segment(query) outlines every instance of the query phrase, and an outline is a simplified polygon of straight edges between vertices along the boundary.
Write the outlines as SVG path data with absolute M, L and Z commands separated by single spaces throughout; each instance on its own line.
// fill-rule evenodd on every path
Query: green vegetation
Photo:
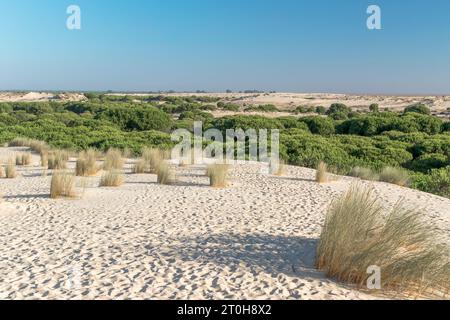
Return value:
M 271 104 L 266 104 L 268 105 L 262 105 L 249 107 L 245 108 L 244 112 L 279 112 L 280 110 L 275 106 Z
M 368 171 L 352 170 L 356 167 L 369 169 L 378 177 L 386 167 L 401 169 L 408 177 L 408 182 L 411 187 L 449 197 L 450 163 L 450 123 L 430 114 L 427 106 L 417 105 L 406 108 L 405 112 L 399 113 L 378 110 L 372 105 L 369 113 L 356 113 L 343 104 L 332 104 L 329 109 L 319 107 L 310 109 L 322 115 L 309 116 L 300 118 L 294 116 L 274 118 L 246 115 L 237 115 L 215 118 L 208 112 L 217 109 L 240 111 L 238 105 L 223 102 L 216 98 L 196 96 L 189 97 L 149 96 L 133 97 L 93 94 L 86 94 L 89 100 L 85 102 L 0 103 L 0 144 L 11 142 L 11 146 L 30 146 L 34 152 L 40 153 L 44 163 L 48 160 L 49 168 L 64 169 L 67 157 L 49 150 L 61 149 L 75 151 L 82 151 L 91 148 L 101 151 L 112 149 L 129 150 L 135 155 L 143 155 L 148 165 L 147 171 L 156 171 L 157 165 L 151 163 L 148 148 L 166 150 L 174 146 L 169 133 L 178 128 L 192 130 L 194 121 L 203 121 L 203 129 L 216 128 L 224 132 L 228 129 L 279 129 L 281 158 L 288 164 L 316 168 L 321 161 L 327 163 L 329 172 L 347 175 L 374 176 Z M 270 106 L 260 106 L 262 110 L 275 110 Z M 142 165 L 136 171 L 143 171 Z

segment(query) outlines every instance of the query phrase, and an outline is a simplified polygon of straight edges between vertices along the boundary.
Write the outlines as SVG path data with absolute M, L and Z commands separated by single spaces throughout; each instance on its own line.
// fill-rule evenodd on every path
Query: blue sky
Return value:
M 180 91 L 199 90 L 215 91 L 252 89 L 301 92 L 330 92 L 408 94 L 450 94 L 450 1 L 446 0 L 226 0 L 70 0 L 0 0 L 0 90 L 125 90 L 129 91 L 176 90 Z M 380 5 L 382 12 L 382 30 L 369 31 L 366 27 L 366 9 L 371 4 Z M 72 4 L 80 5 L 82 30 L 71 31 L 66 28 L 66 8 Z

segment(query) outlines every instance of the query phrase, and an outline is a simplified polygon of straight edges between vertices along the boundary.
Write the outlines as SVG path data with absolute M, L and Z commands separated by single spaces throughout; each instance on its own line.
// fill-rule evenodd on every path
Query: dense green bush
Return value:
M 240 110 L 240 106 L 236 104 L 229 103 L 225 103 L 221 101 L 217 103 L 218 108 L 228 111 L 238 112 Z
M 154 107 L 148 106 L 128 105 L 124 106 L 120 105 L 114 105 L 96 114 L 95 118 L 97 119 L 110 121 L 120 126 L 124 130 L 130 131 L 134 130 L 138 130 L 142 131 L 147 130 L 153 130 L 166 131 L 172 127 L 172 119 L 170 116 Z
M 417 189 L 430 193 L 432 193 L 446 197 L 450 198 L 450 166 L 439 169 L 435 169 L 430 172 L 430 174 L 417 174 L 413 177 L 412 186 Z
M 275 118 L 283 125 L 284 129 L 300 129 L 304 130 L 309 131 L 309 129 L 306 123 L 298 121 L 297 117 L 287 116 L 285 117 L 281 117 Z
M 335 133 L 335 126 L 334 122 L 330 119 L 325 117 L 315 116 L 311 117 L 308 117 L 302 118 L 298 121 L 305 123 L 308 127 L 311 132 L 315 134 L 324 135 L 330 135 Z
M 280 110 L 275 106 L 271 104 L 267 104 L 265 105 L 253 106 L 245 108 L 244 111 L 247 112 L 279 112 Z
M 323 106 L 317 106 L 315 110 L 316 113 L 320 115 L 322 115 L 326 114 L 326 110 L 327 111 L 325 107 Z
M 336 120 L 340 120 L 347 119 L 349 114 L 352 112 L 351 108 L 347 106 L 344 104 L 339 103 L 335 103 L 330 106 L 330 107 L 326 112 L 326 114 Z
M 212 126 L 224 132 L 227 129 L 235 129 L 237 128 L 245 130 L 249 129 L 253 129 L 257 130 L 262 129 L 285 129 L 281 121 L 277 119 L 273 119 L 260 116 L 247 116 L 238 115 L 234 116 L 229 116 L 213 120 Z
M 431 114 L 431 109 L 423 104 L 416 104 L 405 108 L 404 113 L 417 113 L 427 115 Z
M 425 154 L 413 160 L 408 166 L 409 169 L 419 172 L 426 173 L 433 169 L 438 169 L 446 166 L 450 164 L 448 160 L 449 158 L 442 154 L 437 153 L 433 154 Z
M 293 111 L 298 114 L 308 113 L 312 113 L 316 111 L 316 109 L 314 107 L 310 106 L 299 106 Z
M 339 134 L 348 134 L 368 136 L 378 135 L 387 131 L 396 131 L 408 133 L 413 132 L 421 132 L 431 134 L 437 134 L 441 132 L 442 128 L 442 120 L 436 117 L 412 113 L 408 113 L 404 115 L 391 114 L 385 115 L 382 113 L 376 113 L 357 117 L 345 121 L 338 125 L 336 129 Z

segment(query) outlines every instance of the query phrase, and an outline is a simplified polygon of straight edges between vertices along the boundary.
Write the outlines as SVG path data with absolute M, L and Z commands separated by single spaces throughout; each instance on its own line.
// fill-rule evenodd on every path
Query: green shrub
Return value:
M 379 105 L 375 103 L 373 105 L 372 103 L 369 107 L 369 111 L 372 112 L 379 112 Z
M 352 111 L 350 107 L 349 107 L 344 104 L 339 103 L 335 103 L 330 106 L 331 107 L 327 110 L 326 114 L 329 116 L 341 118 L 342 117 L 346 119 L 351 111 Z
M 248 107 L 243 110 L 246 112 L 279 112 L 280 110 L 275 106 L 271 104 L 266 104 L 268 105 L 263 105 Z
M 437 169 L 450 165 L 449 161 L 447 156 L 440 154 L 425 154 L 414 160 L 408 165 L 408 169 L 419 172 L 426 173 L 433 169 Z
M 415 104 L 404 109 L 404 113 L 418 113 L 428 115 L 432 112 L 431 111 L 428 107 L 423 104 Z
M 421 190 L 425 192 L 436 194 L 445 197 L 450 198 L 450 166 L 439 169 L 432 169 L 429 175 L 421 174 L 417 174 L 413 175 L 412 180 L 412 187 Z
M 330 135 L 335 133 L 335 127 L 334 123 L 331 119 L 318 116 L 312 116 L 314 117 L 309 117 L 301 118 L 299 121 L 306 123 L 311 133 L 321 135 Z
M 315 110 L 316 113 L 320 115 L 322 115 L 326 114 L 327 109 L 323 106 L 317 106 Z

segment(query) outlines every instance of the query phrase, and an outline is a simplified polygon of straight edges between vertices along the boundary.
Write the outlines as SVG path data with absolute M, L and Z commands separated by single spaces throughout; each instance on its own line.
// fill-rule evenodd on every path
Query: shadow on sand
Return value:
M 168 258 L 172 258 L 175 256 L 184 261 L 199 261 L 205 263 L 212 263 L 223 266 L 227 266 L 232 270 L 236 270 L 242 263 L 256 274 L 260 271 L 270 274 L 275 277 L 284 274 L 289 276 L 307 278 L 323 278 L 323 273 L 316 270 L 314 265 L 316 248 L 318 243 L 318 239 L 310 239 L 301 237 L 285 236 L 275 236 L 264 234 L 241 235 L 229 234 L 219 234 L 210 236 L 180 239 L 180 243 L 184 245 L 169 245 L 169 252 L 163 253 Z

